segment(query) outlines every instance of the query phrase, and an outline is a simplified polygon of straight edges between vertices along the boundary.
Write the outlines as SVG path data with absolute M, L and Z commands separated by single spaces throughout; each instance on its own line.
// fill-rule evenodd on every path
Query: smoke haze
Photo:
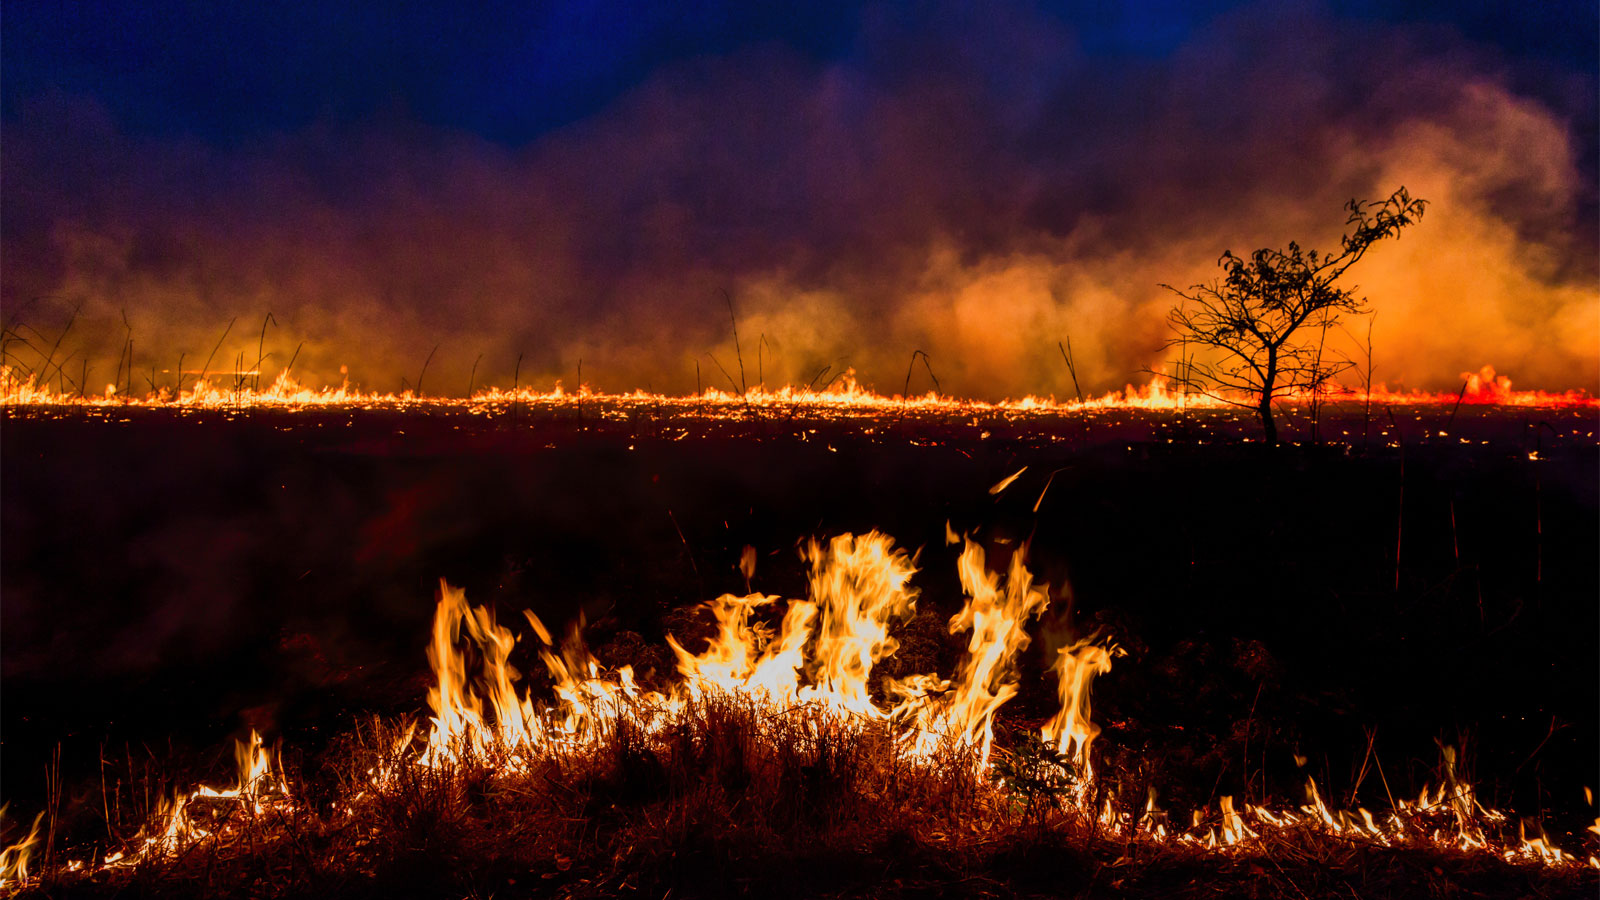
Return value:
M 739 380 L 800 384 L 847 366 L 881 392 L 901 391 L 913 350 L 924 350 L 945 392 L 987 399 L 1073 392 L 1056 343 L 1070 338 L 1084 391 L 1114 390 L 1162 364 L 1174 286 L 1214 279 L 1218 254 L 1287 244 L 1336 249 L 1347 199 L 1380 199 L 1402 184 L 1431 203 L 1421 223 L 1375 248 L 1349 274 L 1374 307 L 1375 378 L 1392 386 L 1454 388 L 1461 372 L 1492 364 L 1522 387 L 1600 389 L 1594 72 L 1541 69 L 1534 92 L 1524 64 L 1438 25 L 1380 26 L 1309 9 L 1259 6 L 1222 15 L 1161 58 L 1089 52 L 1070 22 L 1030 10 L 863 13 L 847 54 L 821 62 L 772 42 L 673 63 L 590 115 L 516 147 L 418 122 L 403 111 L 235 142 L 130 133 L 94 97 L 43 91 L 6 119 L 0 300 L 8 321 L 46 349 L 75 307 L 81 309 L 62 351 L 72 378 L 87 358 L 92 391 L 110 381 L 127 338 L 133 339 L 135 390 L 199 368 L 233 318 L 210 372 L 253 364 L 265 314 L 268 376 L 291 360 L 303 384 L 355 383 L 384 391 L 415 384 L 427 357 L 426 391 L 458 395 L 473 383 L 545 387 L 582 378 L 597 389 L 687 391 Z M 914 393 L 933 387 L 919 362 L 909 382 Z M 740 336 L 736 353 L 723 291 L 731 298 Z

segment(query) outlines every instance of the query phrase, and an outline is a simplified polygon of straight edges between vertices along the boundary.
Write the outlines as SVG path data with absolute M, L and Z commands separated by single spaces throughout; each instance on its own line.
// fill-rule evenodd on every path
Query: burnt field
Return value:
M 1593 408 L 1429 407 L 1325 410 L 1315 444 L 1303 415 L 1287 417 L 1288 447 L 1259 447 L 1251 418 L 1229 411 L 841 415 L 800 408 L 699 410 L 594 401 L 560 406 L 335 410 L 7 409 L 0 433 L 0 673 L 4 682 L 0 796 L 20 812 L 53 811 L 55 850 L 129 836 L 154 789 L 230 777 L 229 741 L 254 729 L 282 743 L 290 777 L 313 781 L 344 735 L 369 715 L 421 714 L 432 676 L 424 655 L 441 577 L 512 623 L 527 608 L 555 628 L 577 621 L 603 665 L 632 664 L 644 685 L 674 678 L 666 633 L 691 643 L 710 629 L 693 607 L 725 592 L 807 596 L 803 540 L 879 529 L 916 554 L 918 606 L 883 674 L 952 670 L 966 644 L 944 624 L 964 603 L 946 525 L 986 548 L 993 569 L 1026 544 L 1028 566 L 1052 597 L 1019 661 L 1018 696 L 999 711 L 1001 748 L 1054 712 L 1055 682 L 1045 674 L 1058 646 L 1096 632 L 1126 652 L 1093 684 L 1096 770 L 1133 806 L 1153 787 L 1176 822 L 1226 796 L 1299 804 L 1309 774 L 1333 806 L 1378 808 L 1440 780 L 1442 746 L 1453 747 L 1483 806 L 1513 812 L 1580 859 L 1595 851 L 1585 787 L 1600 786 L 1600 603 L 1600 465 Z M 986 892 L 1090 893 L 1090 887 L 1017 885 L 993 860 L 965 873 L 922 874 L 943 891 L 980 876 Z M 762 893 L 761 878 L 719 888 L 665 874 L 649 884 L 686 893 Z M 852 862 L 818 891 L 850 893 L 876 878 Z M 738 566 L 746 545 L 757 555 L 749 586 Z M 1523 884 L 1498 871 L 1466 886 Z M 535 890 L 584 893 L 561 876 Z M 531 651 L 518 650 L 519 668 L 538 670 Z

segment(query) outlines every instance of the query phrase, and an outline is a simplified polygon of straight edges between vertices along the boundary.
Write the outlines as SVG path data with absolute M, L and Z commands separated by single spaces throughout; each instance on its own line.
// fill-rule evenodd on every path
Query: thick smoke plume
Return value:
M 1337 246 L 1346 199 L 1383 197 L 1400 184 L 1432 202 L 1425 220 L 1351 270 L 1374 309 L 1375 378 L 1395 386 L 1453 388 L 1460 372 L 1491 363 L 1523 387 L 1596 389 L 1600 342 L 1596 267 L 1593 73 L 1574 73 L 1538 98 L 1517 90 L 1516 65 L 1437 28 L 1361 25 L 1315 13 L 1248 9 L 1221 19 L 1165 59 L 1102 59 L 1082 49 L 1070 24 L 1028 12 L 947 13 L 910 22 L 869 13 L 847 58 L 819 64 L 770 45 L 663 69 L 598 113 L 516 149 L 420 126 L 401 115 L 359 126 L 327 125 L 231 147 L 127 134 L 89 97 L 40 96 L 6 123 L 1 297 L 7 321 L 46 350 L 76 307 L 64 373 L 102 389 L 131 338 L 136 392 L 198 370 L 234 318 L 210 372 L 253 366 L 264 316 L 268 377 L 291 360 L 301 381 L 393 390 L 424 377 L 427 393 L 461 394 L 472 383 L 545 387 L 579 378 L 600 389 L 693 390 L 743 380 L 802 384 L 848 366 L 879 391 L 901 391 L 913 350 L 924 350 L 945 391 L 980 398 L 1073 392 L 1056 343 L 1070 338 L 1085 391 L 1114 389 L 1163 364 L 1170 294 L 1161 288 L 1213 279 L 1218 254 L 1271 245 Z M 736 353 L 723 291 L 732 299 L 741 343 Z M 909 389 L 932 388 L 919 362 Z M 6 353 L 34 361 L 15 340 Z

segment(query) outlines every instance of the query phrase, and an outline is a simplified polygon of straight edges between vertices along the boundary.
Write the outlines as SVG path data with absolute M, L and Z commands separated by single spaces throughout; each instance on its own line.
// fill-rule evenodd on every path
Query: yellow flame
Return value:
M 1222 816 L 1222 831 L 1224 843 L 1231 845 L 1237 844 L 1248 838 L 1252 838 L 1258 835 L 1244 823 L 1243 818 L 1235 811 L 1231 795 L 1223 795 L 1220 799 L 1220 805 Z
M 346 379 L 341 385 L 316 388 L 302 385 L 285 369 L 264 388 L 254 388 L 254 372 L 225 373 L 195 380 L 176 392 L 167 386 L 138 397 L 108 385 L 102 394 L 79 393 L 76 389 L 53 386 L 16 366 L 0 366 L 0 406 L 105 406 L 225 408 L 256 407 L 287 409 L 327 407 L 489 407 L 519 405 L 563 405 L 597 401 L 624 406 L 643 404 L 713 415 L 742 414 L 752 409 L 774 409 L 791 412 L 798 408 L 877 415 L 915 411 L 950 414 L 963 412 L 1042 413 L 1046 414 L 1119 409 L 1170 410 L 1226 408 L 1250 398 L 1180 391 L 1169 387 L 1169 377 L 1153 374 L 1148 383 L 1081 400 L 1033 396 L 990 402 L 930 393 L 914 397 L 880 394 L 860 386 L 851 371 L 827 388 L 756 386 L 741 394 L 710 388 L 696 395 L 667 395 L 641 391 L 598 394 L 584 385 L 571 392 L 558 383 L 551 390 L 483 388 L 464 398 L 360 390 Z M 1367 390 L 1340 386 L 1280 398 L 1283 403 L 1338 402 L 1441 406 L 1465 403 L 1533 407 L 1556 406 L 1600 406 L 1600 400 L 1580 391 L 1553 392 L 1513 389 L 1511 380 L 1487 365 L 1477 373 L 1462 373 L 1462 390 L 1434 392 L 1392 390 L 1380 383 Z M 232 378 L 232 385 L 212 383 L 211 377 Z
M 1003 491 L 1019 478 L 1027 470 L 1028 466 L 1024 466 L 1013 474 L 1003 479 L 991 487 L 988 492 L 992 495 L 997 495 Z
M 716 629 L 697 654 L 669 635 L 682 681 L 662 694 L 642 690 L 627 667 L 607 674 L 581 642 L 581 619 L 558 648 L 549 629 L 531 612 L 523 613 L 539 642 L 537 655 L 554 683 L 554 700 L 540 703 L 517 688 L 522 674 L 511 664 L 518 638 L 485 607 L 470 606 L 463 591 L 441 581 L 427 654 L 436 679 L 429 691 L 430 728 L 416 749 L 408 728 L 395 744 L 395 759 L 369 771 L 370 787 L 388 786 L 401 766 L 441 767 L 472 758 L 511 770 L 594 743 L 625 721 L 645 737 L 658 736 L 673 716 L 709 694 L 732 695 L 773 716 L 802 705 L 846 726 L 870 724 L 896 730 L 895 752 L 916 763 L 951 745 L 971 752 L 974 779 L 999 788 L 988 768 L 996 713 L 1018 690 L 1018 659 L 1030 642 L 1027 625 L 1048 606 L 1048 593 L 1025 567 L 1026 544 L 1013 551 L 1004 575 L 989 569 L 983 548 L 967 538 L 956 568 L 967 602 L 948 624 L 952 633 L 969 632 L 965 656 L 949 679 L 933 671 L 873 682 L 873 672 L 899 648 L 892 630 L 916 611 L 916 560 L 884 534 L 873 532 L 808 543 L 809 593 L 803 601 L 762 594 L 724 595 L 706 604 Z M 1418 844 L 1476 850 L 1491 847 L 1486 826 L 1504 825 L 1506 816 L 1481 806 L 1456 769 L 1456 748 L 1441 745 L 1443 783 L 1423 788 L 1414 803 L 1400 800 L 1381 822 L 1366 809 L 1330 809 L 1313 778 L 1306 778 L 1306 803 L 1297 811 L 1235 805 L 1232 795 L 1219 798 L 1220 821 L 1202 809 L 1192 810 L 1189 828 L 1173 827 L 1172 839 L 1195 846 L 1235 848 L 1270 830 L 1311 829 L 1386 846 Z M 1101 730 L 1091 719 L 1090 688 L 1095 676 L 1108 672 L 1118 648 L 1089 638 L 1061 647 L 1054 661 L 1060 707 L 1039 733 L 1076 779 L 1063 802 L 1118 836 L 1168 840 L 1168 814 L 1159 809 L 1151 786 L 1142 816 L 1118 815 L 1114 789 L 1091 801 L 1092 745 Z M 294 806 L 278 755 L 254 731 L 236 745 L 237 783 L 227 790 L 204 786 L 168 800 L 128 849 L 104 857 L 101 867 L 119 867 L 172 855 L 233 825 L 206 813 L 206 803 L 241 804 L 251 816 Z M 1516 845 L 1501 839 L 1492 851 L 1509 859 L 1553 865 L 1583 865 L 1554 845 L 1538 824 L 1520 821 Z M 38 818 L 26 839 L 0 852 L 0 887 L 27 879 L 29 858 L 38 841 Z M 754 552 L 747 549 L 740 562 L 747 578 L 753 576 Z M 353 810 L 365 791 L 343 808 Z
M 1091 721 L 1090 686 L 1094 678 L 1109 671 L 1114 649 L 1092 643 L 1089 638 L 1061 648 L 1052 669 L 1057 678 L 1060 709 L 1042 731 L 1044 739 L 1054 745 L 1058 753 L 1072 760 L 1081 771 L 1091 776 L 1090 745 L 1101 730 Z
M 955 740 L 976 750 L 980 767 L 988 762 L 993 740 L 993 724 L 996 711 L 1017 693 L 1017 657 L 1030 643 L 1025 624 L 1048 606 L 1048 591 L 1035 587 L 1024 563 L 1026 545 L 1013 553 L 1003 589 L 998 574 L 987 570 L 983 548 L 968 539 L 958 562 L 958 571 L 967 599 L 964 609 L 949 621 L 951 634 L 970 629 L 966 656 L 952 682 L 926 675 L 901 679 L 891 688 L 902 700 L 901 710 L 916 728 L 911 744 L 919 754 L 928 754 L 943 740 Z
M 0 850 L 0 890 L 26 881 L 29 877 L 29 864 L 34 850 L 40 842 L 40 826 L 43 816 L 42 812 L 36 816 L 28 833 L 22 840 Z M 6 807 L 0 806 L 0 821 L 3 821 Z

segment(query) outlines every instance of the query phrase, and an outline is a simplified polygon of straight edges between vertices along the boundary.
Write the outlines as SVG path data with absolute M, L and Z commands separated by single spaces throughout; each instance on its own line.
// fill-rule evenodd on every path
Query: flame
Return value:
M 196 818 L 196 811 L 212 803 L 237 804 L 251 816 L 259 816 L 274 808 L 287 808 L 292 800 L 278 752 L 268 749 L 259 733 L 253 729 L 247 741 L 236 741 L 234 754 L 238 775 L 234 787 L 222 789 L 201 785 L 188 795 L 162 800 L 151 824 L 135 837 L 132 847 L 109 854 L 102 861 L 102 866 L 112 868 L 132 866 L 147 860 L 171 857 L 187 847 L 213 836 L 213 831 Z
M 485 727 L 481 702 L 468 688 L 465 657 L 456 649 L 461 623 L 472 614 L 466 602 L 464 592 L 450 587 L 442 581 L 431 640 L 427 650 L 427 658 L 436 675 L 436 685 L 429 690 L 427 701 L 433 712 L 432 727 L 422 759 L 430 765 L 458 757 L 469 745 L 476 749 L 483 748 Z
M 1223 841 L 1227 844 L 1232 845 L 1237 844 L 1248 838 L 1259 836 L 1245 824 L 1243 818 L 1235 810 L 1231 796 L 1223 795 L 1220 799 L 1220 805 L 1222 816 L 1222 829 Z
M 679 659 L 678 671 L 684 676 L 686 689 L 696 698 L 708 690 L 744 690 L 776 702 L 792 702 L 799 691 L 798 671 L 804 662 L 802 652 L 810 637 L 817 610 L 814 603 L 798 602 L 791 605 L 784 618 L 780 639 L 774 645 L 768 630 L 750 624 L 750 616 L 756 609 L 776 603 L 780 597 L 752 594 L 744 597 L 724 595 L 708 604 L 717 623 L 717 631 L 701 655 L 690 654 L 670 633 L 666 639 Z
M 29 864 L 34 850 L 40 842 L 40 825 L 44 815 L 42 811 L 36 816 L 26 837 L 20 841 L 0 850 L 0 890 L 28 881 L 29 876 Z M 3 821 L 6 807 L 0 806 L 0 821 Z
M 988 492 L 992 495 L 997 495 L 1003 491 L 1019 478 L 1027 470 L 1028 466 L 1024 466 L 1013 474 L 1003 479 L 991 487 Z
M 987 569 L 983 549 L 967 538 L 957 568 L 967 600 L 963 610 L 949 621 L 951 634 L 971 630 L 965 658 L 952 683 L 926 674 L 898 681 L 891 689 L 902 699 L 901 710 L 917 729 L 911 743 L 916 752 L 924 756 L 934 751 L 941 741 L 952 739 L 975 750 L 980 767 L 987 765 L 993 741 L 994 713 L 1017 693 L 1016 660 L 1030 642 L 1024 626 L 1048 605 L 1048 592 L 1032 585 L 1032 576 L 1023 563 L 1026 544 L 1013 553 L 1003 591 L 997 574 Z
M 907 729 L 900 746 L 910 757 L 926 758 L 948 742 L 975 750 L 981 770 L 993 743 L 993 714 L 1016 693 L 1017 657 L 1030 641 L 1024 626 L 1046 606 L 1048 593 L 1033 586 L 1022 549 L 1013 554 L 1003 589 L 998 574 L 987 571 L 983 550 L 969 539 L 957 567 L 968 601 L 950 623 L 952 633 L 970 629 L 967 656 L 951 681 L 928 672 L 887 681 L 880 697 L 873 692 L 872 670 L 899 647 L 890 628 L 914 613 L 917 590 L 909 583 L 917 571 L 914 560 L 885 534 L 872 532 L 861 536 L 846 534 L 807 545 L 810 597 L 788 602 L 776 634 L 755 616 L 779 605 L 782 598 L 766 594 L 722 595 L 706 605 L 717 627 L 698 654 L 669 634 L 682 682 L 668 695 L 640 692 L 627 672 L 608 680 L 575 635 L 562 655 L 551 652 L 549 631 L 531 614 L 528 619 L 547 648 L 539 654 L 555 683 L 556 704 L 548 714 L 512 686 L 517 676 L 507 661 L 516 639 L 484 610 L 469 607 L 462 592 L 442 583 L 428 656 L 438 682 L 429 692 L 432 728 L 418 762 L 426 766 L 498 751 L 550 752 L 563 740 L 581 740 L 600 731 L 589 726 L 625 717 L 648 734 L 664 719 L 713 693 L 737 695 L 772 711 L 799 704 L 844 719 L 898 723 Z M 483 658 L 485 697 L 472 688 L 460 639 L 464 630 Z M 1077 751 L 1087 773 L 1087 742 Z
M 749 621 L 754 611 L 779 603 L 777 596 L 754 594 L 743 597 L 724 595 L 708 605 L 718 625 L 704 652 L 692 654 L 671 634 L 667 638 L 678 658 L 686 694 L 697 699 L 709 690 L 744 694 L 770 704 L 809 703 L 842 714 L 881 720 L 889 715 L 872 699 L 870 677 L 873 667 L 899 647 L 888 631 L 892 622 L 912 614 L 917 592 L 908 585 L 916 570 L 911 559 L 886 536 L 873 531 L 859 538 L 849 534 L 839 535 L 824 546 L 813 540 L 808 544 L 810 599 L 789 602 L 776 638 L 767 627 Z M 753 552 L 745 557 L 753 574 Z
M 809 547 L 811 595 L 820 612 L 816 647 L 809 670 L 814 685 L 806 697 L 832 703 L 850 712 L 863 715 L 881 714 L 870 697 L 868 680 L 873 666 L 899 648 L 898 642 L 888 635 L 890 620 L 908 618 L 914 611 L 916 592 L 908 584 L 916 570 L 904 552 L 893 548 L 891 539 L 874 531 L 859 541 L 848 533 L 834 538 L 825 553 L 814 540 Z
M 1167 812 L 1158 808 L 1156 804 L 1157 794 L 1156 788 L 1152 785 L 1147 788 L 1147 803 L 1141 816 L 1133 825 L 1133 832 L 1142 832 L 1158 841 L 1165 841 L 1168 836 L 1168 830 L 1166 826 Z
M 1062 706 L 1052 720 L 1044 726 L 1042 733 L 1045 740 L 1053 744 L 1060 755 L 1070 759 L 1088 777 L 1093 777 L 1089 752 L 1091 743 L 1101 730 L 1090 719 L 1090 685 L 1095 676 L 1109 672 L 1114 649 L 1092 643 L 1089 638 L 1059 649 L 1053 670 L 1058 680 L 1058 693 Z
M 956 566 L 966 603 L 949 622 L 950 633 L 968 632 L 966 654 L 949 678 L 932 671 L 873 682 L 873 672 L 899 648 L 892 631 L 916 611 L 916 559 L 877 531 L 807 543 L 809 596 L 795 601 L 760 593 L 721 596 L 704 605 L 716 624 L 703 649 L 694 653 L 669 634 L 681 681 L 662 692 L 642 690 L 627 667 L 607 673 L 581 642 L 581 620 L 558 646 L 549 629 L 531 611 L 523 614 L 539 643 L 537 655 L 553 684 L 553 698 L 536 700 L 512 662 L 519 638 L 486 607 L 472 607 L 463 591 L 441 580 L 427 655 L 436 679 L 426 698 L 431 712 L 425 737 L 405 728 L 390 757 L 368 773 L 369 786 L 336 809 L 348 814 L 374 790 L 394 786 L 403 766 L 435 771 L 473 760 L 497 772 L 514 772 L 598 743 L 624 725 L 647 741 L 662 737 L 669 725 L 711 697 L 731 697 L 771 722 L 800 708 L 842 728 L 887 728 L 896 736 L 891 750 L 912 766 L 934 762 L 947 747 L 967 753 L 975 786 L 1000 791 L 1008 788 L 990 763 L 997 711 L 1018 692 L 1020 655 L 1029 645 L 1028 625 L 1046 609 L 1050 598 L 1025 565 L 1026 544 L 1012 552 L 1004 575 L 989 568 L 983 548 L 967 537 Z M 1053 664 L 1061 707 L 1040 729 L 1054 804 L 1122 839 L 1174 840 L 1223 852 L 1266 852 L 1265 834 L 1318 833 L 1385 846 L 1449 847 L 1551 866 L 1595 864 L 1555 847 L 1538 822 L 1520 820 L 1512 843 L 1505 814 L 1483 807 L 1457 769 L 1457 748 L 1441 744 L 1441 783 L 1423 788 L 1415 802 L 1400 800 L 1382 820 L 1367 810 L 1329 807 L 1313 778 L 1306 781 L 1306 802 L 1296 810 L 1237 804 L 1231 795 L 1220 796 L 1217 811 L 1193 809 L 1186 829 L 1158 807 L 1153 786 L 1139 818 L 1121 812 L 1114 784 L 1091 793 L 1095 777 L 1091 749 L 1101 729 L 1091 720 L 1090 687 L 1095 677 L 1109 672 L 1119 648 L 1091 637 L 1061 647 Z M 209 808 L 216 804 L 245 810 L 245 819 L 297 809 L 278 754 L 254 731 L 235 747 L 238 780 L 227 790 L 202 786 L 166 801 L 128 848 L 105 857 L 97 867 L 73 860 L 68 870 L 116 868 L 172 856 L 237 826 L 234 817 L 216 817 Z M 0 851 L 0 887 L 25 882 L 40 833 L 38 818 L 26 839 Z M 746 548 L 741 571 L 753 579 L 755 553 Z M 786 740 L 776 728 L 760 740 Z
M 668 395 L 642 391 L 599 393 L 584 385 L 569 391 L 559 381 L 550 389 L 485 387 L 464 398 L 362 390 L 347 379 L 337 386 L 312 387 L 300 384 L 288 370 L 281 371 L 266 387 L 254 388 L 254 371 L 205 375 L 177 389 L 168 385 L 139 396 L 108 384 L 100 395 L 48 383 L 36 374 L 10 365 L 0 367 L 0 406 L 24 407 L 49 406 L 234 409 L 243 408 L 299 409 L 322 408 L 465 408 L 488 410 L 510 407 L 562 407 L 593 403 L 624 408 L 648 406 L 704 415 L 734 415 L 756 410 L 792 413 L 799 409 L 843 415 L 874 416 L 915 412 L 952 415 L 962 413 L 1059 414 L 1123 409 L 1171 411 L 1253 406 L 1252 398 L 1177 389 L 1166 375 L 1156 373 L 1142 386 L 1129 385 L 1098 397 L 1062 400 L 1032 395 L 992 402 L 961 398 L 934 392 L 916 396 L 884 395 L 861 386 L 851 370 L 823 389 L 788 385 L 776 388 L 758 385 L 741 394 L 710 388 L 693 395 Z M 1600 406 L 1600 399 L 1578 390 L 1559 392 L 1513 389 L 1511 379 L 1485 364 L 1479 371 L 1461 373 L 1462 389 L 1436 392 L 1392 389 L 1382 382 L 1365 389 L 1334 385 L 1318 391 L 1284 395 L 1280 402 L 1297 405 L 1312 401 L 1386 405 L 1431 406 L 1463 404 L 1527 407 Z M 232 378 L 232 385 L 212 381 L 213 377 Z

